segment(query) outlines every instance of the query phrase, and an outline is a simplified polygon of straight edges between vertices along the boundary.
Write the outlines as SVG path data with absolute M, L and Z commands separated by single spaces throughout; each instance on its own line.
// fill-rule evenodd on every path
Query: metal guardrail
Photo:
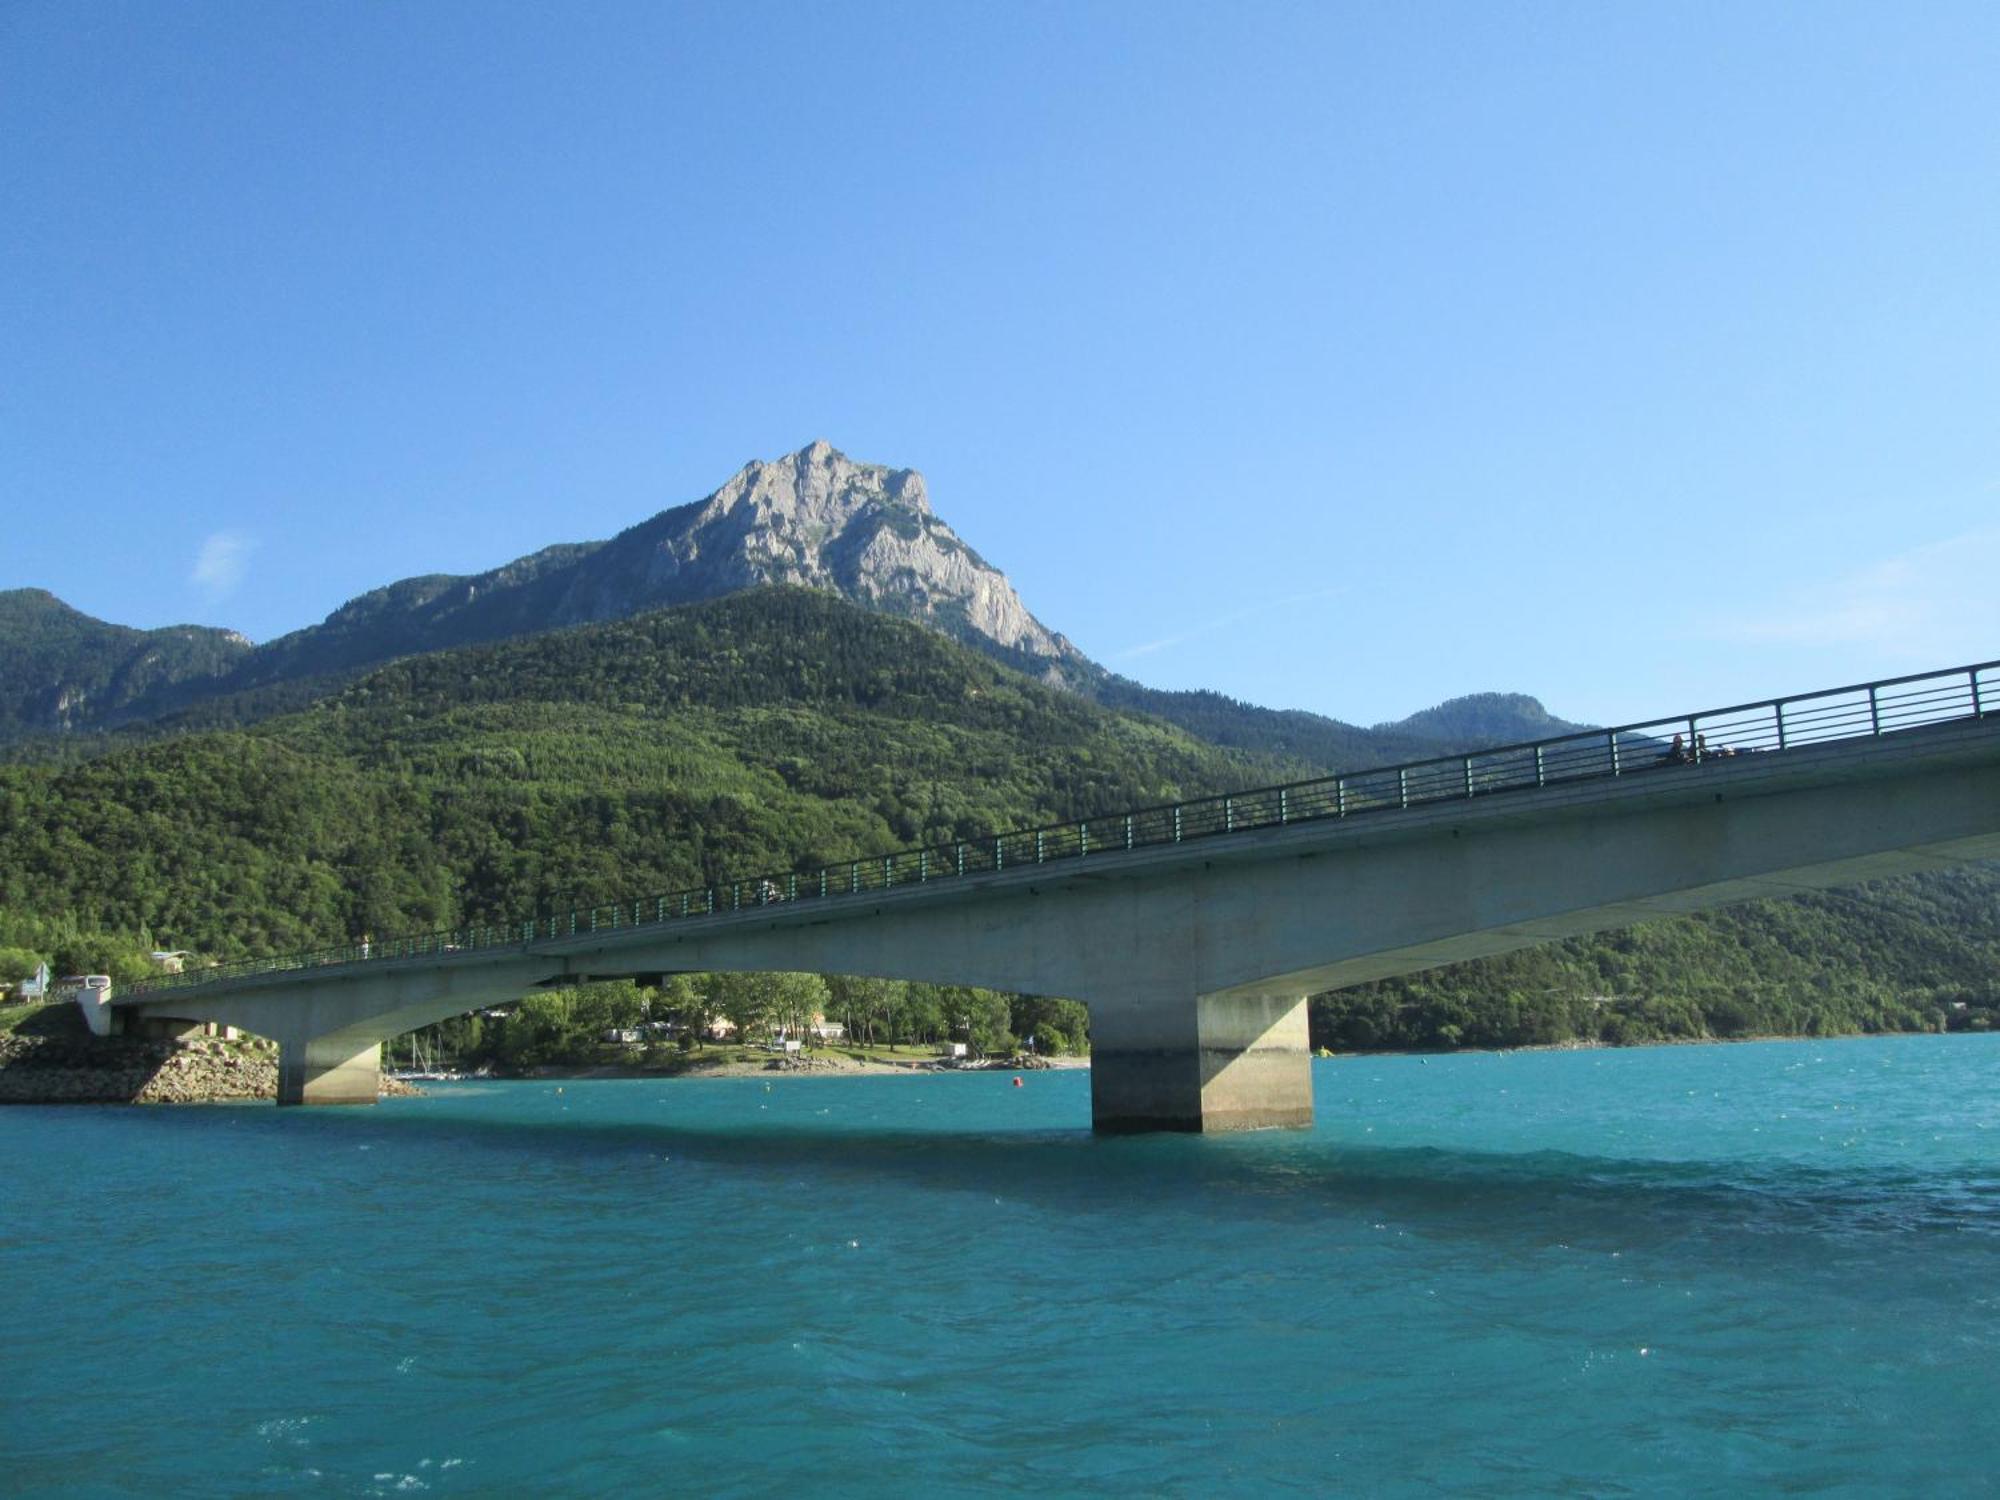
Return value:
M 801 871 L 766 875 L 511 922 L 452 929 L 378 942 L 365 941 L 272 958 L 238 960 L 147 980 L 124 993 L 144 994 L 254 975 L 530 945 L 594 932 L 669 924 L 681 919 L 854 895 L 1316 820 L 1338 819 L 1595 778 L 1617 777 L 1753 754 L 1760 755 L 1990 716 L 2000 709 L 2000 660 L 1465 753 L 855 859 Z

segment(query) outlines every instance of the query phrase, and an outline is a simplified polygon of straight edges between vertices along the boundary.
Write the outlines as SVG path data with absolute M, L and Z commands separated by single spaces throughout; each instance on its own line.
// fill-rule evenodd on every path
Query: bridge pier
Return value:
M 1313 1111 L 1306 996 L 1250 991 L 1194 996 L 1181 1003 L 1092 1005 L 1092 1128 L 1101 1133 L 1133 1133 L 1153 1131 L 1219 1132 L 1279 1128 L 1311 1128 Z
M 375 1104 L 380 1088 L 380 1042 L 371 1042 L 357 1049 L 353 1041 L 334 1037 L 307 1039 L 280 1039 L 278 1105 Z

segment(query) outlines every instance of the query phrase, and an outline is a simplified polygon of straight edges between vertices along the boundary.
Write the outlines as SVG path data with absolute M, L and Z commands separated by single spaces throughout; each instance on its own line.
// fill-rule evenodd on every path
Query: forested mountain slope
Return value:
M 420 929 L 706 882 L 727 869 L 761 872 L 1308 773 L 1298 764 L 1220 751 L 1152 720 L 1114 713 L 1011 672 L 935 633 L 802 590 L 769 589 L 614 623 L 404 660 L 358 681 L 324 703 L 251 729 L 191 735 L 64 767 L 20 765 L 0 769 L 0 903 L 14 911 L 71 911 L 93 925 L 219 954 L 281 950 L 355 935 Z
M 1884 1030 L 2000 1028 L 2000 866 L 1985 864 L 1727 908 L 1448 967 L 1314 998 L 1313 1030 L 1320 1044 L 1345 1048 L 1513 1047 L 1582 1041 L 1612 1043 L 1781 1035 L 1835 1035 Z

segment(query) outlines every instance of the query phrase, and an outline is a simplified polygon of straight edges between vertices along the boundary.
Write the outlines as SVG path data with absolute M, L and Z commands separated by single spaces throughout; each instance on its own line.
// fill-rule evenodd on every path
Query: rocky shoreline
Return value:
M 229 1039 L 201 1036 L 156 1040 L 93 1037 L 79 1027 L 48 1033 L 0 1033 L 0 1104 L 192 1104 L 276 1099 L 278 1080 L 277 1046 L 258 1038 Z M 885 1062 L 826 1053 L 742 1061 L 702 1061 L 668 1070 L 610 1064 L 536 1067 L 519 1076 L 539 1078 L 690 1078 L 797 1072 L 824 1076 L 913 1075 L 964 1070 L 934 1058 L 912 1057 L 909 1061 Z M 985 1067 L 993 1071 L 1088 1067 L 1088 1058 L 1015 1057 L 990 1061 Z M 420 1095 L 422 1089 L 384 1072 L 379 1084 L 382 1097 Z
M 70 1036 L 34 1037 L 0 1035 L 0 1104 L 108 1103 L 183 1104 L 276 1099 L 278 1078 L 276 1045 L 260 1040 L 225 1040 L 203 1037 L 158 1041 Z M 384 1077 L 382 1094 L 417 1094 L 411 1085 Z

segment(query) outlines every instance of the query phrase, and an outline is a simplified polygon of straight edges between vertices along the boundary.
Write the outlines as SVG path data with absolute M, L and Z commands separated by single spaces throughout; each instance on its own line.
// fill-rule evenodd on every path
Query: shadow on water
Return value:
M 1166 1215 L 1208 1220 L 1254 1218 L 1276 1223 L 1363 1219 L 1430 1236 L 1555 1241 L 1633 1248 L 1703 1239 L 1729 1242 L 1751 1237 L 2000 1236 L 2000 1177 L 1911 1164 L 1863 1169 L 1735 1159 L 1661 1161 L 1553 1151 L 1509 1152 L 1358 1144 L 1319 1132 L 1101 1137 L 1082 1129 L 868 1128 L 809 1119 L 723 1124 L 426 1114 L 395 1108 L 376 1114 L 293 1112 L 253 1107 L 150 1112 L 160 1131 L 198 1135 L 223 1129 L 303 1147 L 316 1139 L 529 1160 L 548 1172 L 594 1174 L 661 1159 L 790 1183 L 900 1183 L 920 1191 L 1001 1196 L 1079 1218 L 1114 1216 L 1139 1225 Z

